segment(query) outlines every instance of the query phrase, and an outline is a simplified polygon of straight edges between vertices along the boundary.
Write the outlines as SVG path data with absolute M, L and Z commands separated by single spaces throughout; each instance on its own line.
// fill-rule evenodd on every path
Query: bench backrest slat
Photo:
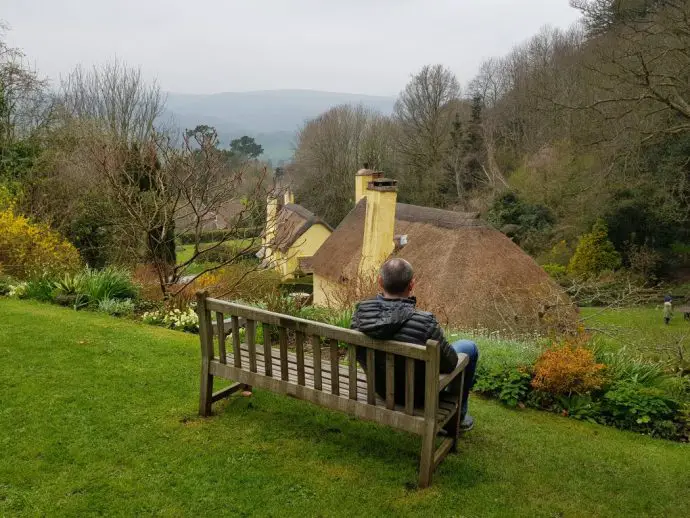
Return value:
M 336 339 L 330 339 L 329 342 L 330 355 L 331 373 L 331 393 L 334 395 L 340 395 L 339 357 L 338 342 Z
M 405 413 L 412 416 L 414 412 L 414 389 L 415 367 L 415 360 L 406 357 L 406 366 L 405 389 Z
M 272 376 L 272 348 L 271 329 L 269 325 L 265 323 L 262 323 L 262 331 L 264 346 L 264 360 L 265 364 L 264 368 L 266 376 Z
M 358 381 L 357 378 L 357 369 L 356 350 L 356 346 L 348 343 L 348 355 L 349 377 L 349 398 L 353 400 L 357 400 L 358 387 L 357 386 Z
M 251 319 L 247 319 L 246 324 L 246 338 L 248 350 L 249 358 L 249 363 L 250 371 L 256 373 L 257 371 L 256 342 L 255 344 L 256 330 L 256 322 Z
M 227 358 L 226 345 L 225 343 L 226 339 L 224 323 L 224 317 L 223 313 L 219 312 L 216 315 L 218 339 L 219 351 L 219 361 L 223 364 L 227 364 Z
M 238 368 L 242 368 L 242 363 L 240 349 L 241 340 L 240 342 L 239 319 L 237 315 L 231 315 L 232 337 L 233 350 L 234 362 L 234 366 Z
M 280 362 L 281 368 L 281 378 L 284 382 L 289 380 L 288 362 L 288 347 L 287 330 L 280 326 L 279 331 Z
M 375 379 L 375 351 L 372 349 L 366 349 L 367 389 L 367 400 L 368 404 L 376 406 Z
M 395 356 L 390 353 L 386 353 L 386 408 L 390 410 L 394 409 L 395 405 L 395 381 L 394 364 Z
M 316 335 L 312 335 L 311 338 L 314 362 L 314 388 L 319 391 L 322 390 L 322 378 L 321 341 L 320 336 Z
M 296 352 L 297 364 L 298 384 L 304 387 L 305 383 L 305 368 L 304 347 L 305 337 L 304 333 L 297 331 L 296 334 Z

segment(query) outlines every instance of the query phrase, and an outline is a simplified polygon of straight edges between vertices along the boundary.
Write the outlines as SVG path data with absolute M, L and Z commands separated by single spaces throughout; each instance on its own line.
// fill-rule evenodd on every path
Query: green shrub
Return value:
M 103 299 L 98 302 L 98 311 L 114 316 L 122 316 L 131 315 L 134 311 L 134 302 L 130 299 L 121 300 L 117 299 Z
M 9 277 L 0 274 L 0 296 L 4 296 L 9 294 L 11 286 L 16 283 L 14 280 Z
M 480 363 L 476 373 L 476 378 L 474 389 L 477 392 L 485 394 L 496 398 L 503 403 L 509 406 L 514 407 L 525 400 L 530 388 L 531 375 L 527 369 L 519 367 L 509 368 L 503 368 L 499 366 L 494 366 L 490 368 L 482 368 Z
M 651 387 L 659 385 L 667 376 L 661 364 L 645 360 L 641 358 L 631 358 L 624 348 L 611 351 L 596 346 L 592 348 L 597 361 L 606 365 L 606 372 L 607 376 L 612 383 L 621 382 L 628 382 L 640 384 Z
M 603 419 L 601 414 L 602 406 L 600 401 L 594 401 L 592 394 L 575 394 L 568 396 L 559 396 L 555 399 L 557 407 L 553 409 L 575 419 L 584 420 L 595 423 L 602 423 Z
M 652 432 L 655 424 L 665 421 L 672 421 L 679 408 L 679 404 L 666 396 L 661 390 L 644 386 L 638 383 L 630 382 L 620 382 L 613 385 L 610 390 L 605 393 L 603 399 L 604 411 L 610 423 L 616 426 L 640 432 Z
M 200 255 L 196 258 L 196 262 L 207 263 L 228 263 L 232 261 L 248 260 L 255 261 L 256 259 L 255 255 L 259 247 L 259 242 L 254 243 L 247 241 L 229 241 L 213 247 L 207 250 L 201 249 Z
M 603 220 L 598 220 L 594 225 L 591 232 L 582 236 L 581 237 L 575 252 L 568 265 L 568 272 L 574 275 L 586 277 L 594 276 L 608 270 L 614 271 L 620 268 L 622 260 L 620 255 L 611 242 L 608 237 L 608 228 L 606 224 Z
M 125 270 L 113 267 L 108 267 L 101 270 L 87 269 L 79 275 L 76 281 L 77 289 L 79 293 L 87 297 L 90 304 L 98 304 L 101 300 L 114 299 L 120 300 L 129 299 L 135 299 L 138 295 L 138 288 L 132 280 L 130 274 Z
M 567 276 L 567 267 L 559 264 L 548 263 L 541 266 L 551 277 L 557 281 L 563 281 Z
M 54 301 L 54 287 L 53 280 L 47 276 L 32 278 L 26 284 L 26 288 L 22 297 L 23 298 L 37 300 L 43 302 L 50 302 Z
M 539 256 L 539 264 L 551 264 L 563 266 L 567 266 L 573 254 L 573 252 L 565 240 L 561 240 L 552 246 L 552 248 Z
M 488 212 L 488 219 L 495 227 L 516 240 L 519 244 L 529 252 L 536 252 L 542 250 L 548 238 L 548 234 L 555 220 L 553 215 L 549 209 L 542 205 L 532 204 L 520 199 L 515 192 L 506 192 L 496 198 Z

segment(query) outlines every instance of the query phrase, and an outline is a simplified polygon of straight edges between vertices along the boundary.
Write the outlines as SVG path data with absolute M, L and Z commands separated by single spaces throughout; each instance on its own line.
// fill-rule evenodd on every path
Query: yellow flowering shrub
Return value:
M 59 234 L 43 224 L 32 223 L 26 217 L 16 214 L 11 207 L 0 210 L 0 268 L 5 274 L 22 279 L 37 275 L 67 272 L 79 268 L 81 264 L 80 256 L 76 248 Z

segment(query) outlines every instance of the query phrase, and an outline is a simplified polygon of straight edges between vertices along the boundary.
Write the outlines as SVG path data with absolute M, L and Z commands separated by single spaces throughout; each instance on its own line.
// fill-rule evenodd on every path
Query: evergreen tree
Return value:
M 611 242 L 608 237 L 608 228 L 605 222 L 600 219 L 594 225 L 591 232 L 582 236 L 581 237 L 575 252 L 568 266 L 569 273 L 580 276 L 590 276 L 597 275 L 606 270 L 615 270 L 621 267 L 621 257 L 619 253 Z

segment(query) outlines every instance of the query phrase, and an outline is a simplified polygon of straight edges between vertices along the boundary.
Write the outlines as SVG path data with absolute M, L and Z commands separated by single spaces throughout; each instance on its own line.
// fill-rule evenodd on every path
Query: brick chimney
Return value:
M 362 170 L 361 168 L 355 175 L 355 205 L 366 195 L 366 191 L 370 182 L 374 180 L 382 177 L 382 173 L 369 169 L 369 164 L 365 163 Z
M 285 205 L 290 204 L 294 204 L 295 203 L 294 194 L 289 186 L 287 186 L 284 191 L 283 196 L 283 204 Z
M 272 248 L 276 235 L 276 225 L 279 209 L 279 200 L 275 194 L 275 192 L 270 192 L 267 197 L 266 210 L 266 222 L 262 242 L 262 258 L 266 261 L 269 259 L 273 252 Z
M 377 175 L 369 181 L 363 195 L 367 198 L 366 212 L 361 259 L 359 267 L 359 273 L 362 278 L 374 274 L 393 251 L 395 246 L 394 237 L 395 218 L 397 197 L 397 180 L 383 178 L 381 173 L 374 173 Z

